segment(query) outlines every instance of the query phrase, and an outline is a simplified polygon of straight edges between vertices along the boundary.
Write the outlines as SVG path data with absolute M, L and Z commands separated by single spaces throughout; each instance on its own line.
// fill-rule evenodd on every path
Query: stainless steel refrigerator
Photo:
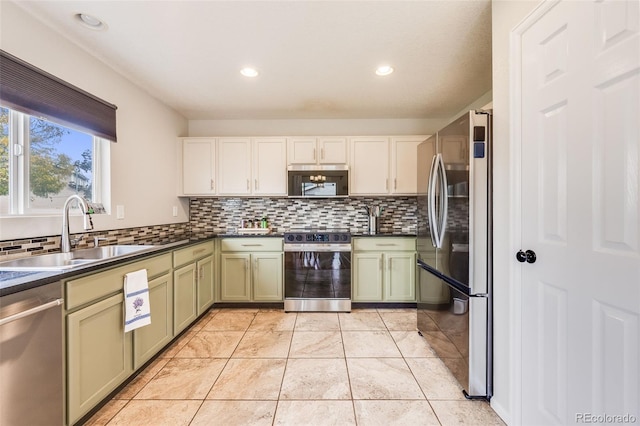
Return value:
M 489 400 L 492 394 L 492 249 L 491 133 L 492 117 L 490 111 L 469 111 L 418 146 L 418 275 L 416 292 L 418 299 L 418 329 L 461 384 L 467 398 Z

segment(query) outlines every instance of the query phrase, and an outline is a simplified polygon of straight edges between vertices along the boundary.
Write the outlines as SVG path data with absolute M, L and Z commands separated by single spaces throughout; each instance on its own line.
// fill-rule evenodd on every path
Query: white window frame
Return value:
M 8 125 L 9 131 L 8 151 L 9 159 L 9 211 L 0 215 L 5 217 L 10 216 L 56 216 L 60 214 L 61 208 L 28 208 L 29 186 L 29 172 L 30 140 L 29 133 L 31 116 L 9 109 L 9 115 Z M 103 204 L 109 214 L 109 181 L 110 141 L 92 135 L 92 169 L 92 196 L 90 202 Z

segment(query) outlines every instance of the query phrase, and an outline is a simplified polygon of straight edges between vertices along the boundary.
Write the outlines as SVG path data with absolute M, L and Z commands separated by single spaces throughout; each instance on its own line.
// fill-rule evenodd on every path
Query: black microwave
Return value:
M 349 175 L 348 166 L 344 165 L 290 165 L 287 170 L 288 176 L 288 197 L 295 197 L 320 198 L 341 197 L 347 197 L 349 194 Z

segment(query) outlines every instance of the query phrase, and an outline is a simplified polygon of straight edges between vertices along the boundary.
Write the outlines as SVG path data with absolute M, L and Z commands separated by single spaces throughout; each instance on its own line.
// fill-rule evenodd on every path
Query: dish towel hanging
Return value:
M 125 333 L 134 329 L 151 324 L 148 282 L 146 269 L 142 269 L 125 275 L 124 282 L 125 304 L 125 324 L 124 329 Z

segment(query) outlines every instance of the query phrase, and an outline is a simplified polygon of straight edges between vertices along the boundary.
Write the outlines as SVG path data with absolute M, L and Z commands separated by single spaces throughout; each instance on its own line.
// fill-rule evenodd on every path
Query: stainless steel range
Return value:
M 284 233 L 285 284 L 284 311 L 289 312 L 351 312 L 351 236 L 349 232 L 344 230 L 306 230 L 294 230 Z

